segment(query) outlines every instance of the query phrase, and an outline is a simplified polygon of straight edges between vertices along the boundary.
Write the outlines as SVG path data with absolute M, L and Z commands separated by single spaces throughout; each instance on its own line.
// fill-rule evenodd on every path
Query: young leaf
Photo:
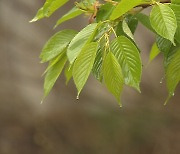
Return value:
M 52 59 L 62 52 L 67 46 L 69 43 L 74 37 L 77 33 L 76 31 L 72 30 L 64 30 L 62 31 L 61 31 L 57 33 L 49 39 L 49 40 L 45 45 L 40 56 L 42 62 L 46 62 Z
M 63 54 L 63 55 L 59 61 L 52 67 L 49 69 L 45 77 L 44 86 L 44 98 L 48 95 L 55 83 L 61 73 L 64 66 L 67 60 L 66 54 Z
M 45 17 L 48 17 L 55 12 L 55 11 L 69 1 L 67 0 L 46 0 L 46 1 L 43 7 L 39 9 L 36 15 L 31 21 L 32 22 L 34 22 Z
M 154 43 L 151 49 L 149 57 L 149 63 L 158 56 L 160 52 L 158 46 L 157 48 L 157 44 L 155 43 Z
M 78 98 L 80 93 L 86 82 L 89 76 L 93 66 L 96 55 L 96 54 L 98 47 L 98 43 L 94 42 L 87 44 L 82 50 L 76 60 L 73 67 L 73 78 L 78 91 L 78 95 L 77 98 Z
M 160 5 L 155 5 L 152 10 L 150 16 L 150 21 L 153 28 L 158 34 L 165 38 L 169 40 L 174 44 L 174 36 L 176 32 L 177 27 L 177 23 L 175 15 L 172 9 L 168 6 L 164 4 L 158 4 Z
M 54 28 L 55 28 L 62 23 L 66 21 L 76 17 L 82 14 L 84 12 L 76 7 L 75 7 L 73 8 L 66 14 L 59 19 L 56 24 Z
M 169 94 L 168 98 L 166 102 L 167 104 L 167 102 L 170 98 L 171 97 L 174 95 L 174 90 L 175 92 L 176 87 L 180 81 L 180 50 L 179 48 L 173 56 L 170 62 L 167 67 L 166 72 L 166 78 L 167 86 Z
M 126 84 L 135 88 L 139 91 L 140 91 L 139 84 L 141 79 L 142 69 L 142 64 L 138 49 L 136 47 L 129 39 L 124 36 L 121 36 L 117 38 L 111 43 L 111 49 L 117 59 L 119 63 L 122 68 L 123 73 L 125 80 L 125 82 Z
M 109 52 L 105 58 L 105 59 L 103 63 L 103 73 L 104 81 L 109 91 L 115 96 L 118 101 L 120 106 L 122 106 L 122 105 L 120 101 L 120 95 L 122 91 L 124 83 L 124 81 L 122 71 L 120 66 L 116 58 L 113 54 L 112 52 Z
M 121 0 L 119 4 L 117 6 L 113 11 L 110 17 L 110 20 L 114 20 L 118 18 L 129 11 L 134 7 L 144 3 L 148 0 Z
M 67 55 L 70 62 L 72 64 L 79 54 L 84 46 L 93 39 L 96 29 L 98 24 L 96 23 L 92 23 L 94 24 L 91 24 L 86 27 L 82 30 L 74 37 L 69 46 L 67 51 Z

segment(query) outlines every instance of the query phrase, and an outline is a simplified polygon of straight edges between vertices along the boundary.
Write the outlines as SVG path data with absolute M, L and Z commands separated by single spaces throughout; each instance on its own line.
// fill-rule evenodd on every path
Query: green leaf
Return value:
M 164 67 L 166 71 L 168 65 L 169 65 L 172 60 L 174 56 L 174 55 L 179 48 L 180 50 L 180 44 L 178 44 L 175 46 L 172 45 L 169 51 L 164 57 Z
M 154 31 L 151 25 L 150 21 L 149 16 L 146 15 L 141 13 L 137 13 L 139 14 L 136 14 L 136 17 L 141 23 L 143 25 L 148 29 L 153 32 L 154 32 Z
M 83 12 L 83 11 L 76 7 L 73 7 L 70 11 L 59 19 L 56 24 L 54 28 L 55 28 L 62 23 L 66 21 L 76 17 L 82 14 Z
M 175 34 L 175 38 L 180 44 L 180 5 L 171 4 L 170 6 L 174 12 L 176 17 L 178 28 L 177 26 L 176 36 Z
M 72 77 L 72 75 L 73 65 L 68 65 L 70 66 L 66 67 L 65 71 L 64 74 L 65 72 L 66 82 L 66 86 Z
M 166 72 L 166 78 L 167 86 L 169 94 L 168 98 L 165 104 L 166 104 L 169 99 L 173 96 L 174 96 L 174 92 L 177 86 L 180 81 L 180 50 L 179 48 L 173 56 L 170 62 L 167 67 Z
M 129 27 L 128 26 L 128 25 L 125 20 L 121 21 L 120 21 L 117 26 L 116 32 L 117 36 L 121 36 L 122 35 L 126 36 L 130 38 L 134 41 L 134 37 Z
M 34 22 L 43 18 L 44 18 L 43 9 L 43 7 L 39 9 L 36 15 L 30 22 Z
M 148 0 L 121 0 L 119 4 L 117 6 L 113 11 L 110 17 L 110 20 L 114 20 L 118 18 L 129 11 L 136 6 L 141 5 L 139 4 L 143 4 Z
M 158 35 L 157 35 L 156 39 L 156 43 L 160 51 L 163 52 L 163 53 L 166 57 L 172 45 L 172 43 L 168 40 Z
M 63 54 L 63 55 L 55 65 L 49 69 L 45 77 L 44 86 L 44 97 L 43 99 L 48 95 L 55 83 L 62 71 L 65 64 L 67 60 L 66 54 Z
M 103 37 L 105 33 L 108 33 L 108 31 L 110 28 L 109 24 L 108 23 L 104 23 L 102 24 L 98 27 L 95 35 L 93 41 L 99 41 L 100 38 L 102 38 L 102 35 Z M 103 39 L 101 39 L 101 40 L 102 40 Z M 105 42 L 104 41 L 104 43 L 105 43 Z
M 134 40 L 134 37 L 126 21 L 124 20 L 123 19 L 122 26 L 123 30 L 125 34 L 133 40 Z
M 115 96 L 118 101 L 120 106 L 122 106 L 122 105 L 120 101 L 120 95 L 122 91 L 124 83 L 124 81 L 122 71 L 120 66 L 116 58 L 113 54 L 112 52 L 109 52 L 105 58 L 105 59 L 103 63 L 103 73 L 104 81 L 109 91 Z
M 142 69 L 142 64 L 138 49 L 136 47 L 129 39 L 124 36 L 120 36 L 114 40 L 113 41 L 110 46 L 112 51 L 117 59 L 122 69 L 126 84 L 135 88 L 139 91 L 140 91 L 139 84 L 141 79 Z
M 31 21 L 32 22 L 34 22 L 45 17 L 48 17 L 54 13 L 55 11 L 69 1 L 67 0 L 46 0 L 46 1 L 42 8 L 39 9 L 36 15 Z
M 171 0 L 171 3 L 174 4 L 180 4 L 180 1 L 178 0 Z
M 110 3 L 105 3 L 107 4 L 102 5 L 99 10 L 96 17 L 97 22 L 101 21 L 105 21 L 105 20 L 109 19 L 110 16 L 112 12 L 112 10 L 116 7 L 114 6 Z
M 134 34 L 138 25 L 138 21 L 136 17 L 132 15 L 127 15 L 126 20 L 127 23 L 129 28 L 130 28 L 130 29 L 132 33 L 133 34 Z
M 100 47 L 98 48 L 100 49 L 98 49 L 96 57 L 93 65 L 92 72 L 95 78 L 101 82 L 102 80 L 102 70 L 103 56 L 103 52 L 104 48 Z
M 98 43 L 93 42 L 88 44 L 82 49 L 82 50 L 77 58 L 77 59 L 74 64 L 73 71 L 73 78 L 78 91 L 78 94 L 77 98 L 78 98 L 80 93 L 86 82 L 89 76 L 93 66 L 96 55 L 96 54 L 98 47 Z
M 44 6 L 43 5 L 43 9 L 45 17 L 48 17 L 52 14 L 59 8 L 69 1 L 70 0 L 46 0 L 46 2 Z
M 74 37 L 69 46 L 67 51 L 67 55 L 70 62 L 72 64 L 79 54 L 84 46 L 92 40 L 95 34 L 96 30 L 98 24 L 96 23 L 92 23 L 94 24 L 91 24 L 86 27 L 82 30 Z
M 149 63 L 153 60 L 158 56 L 160 52 L 159 48 L 158 48 L 156 43 L 154 43 L 151 49 L 149 57 Z
M 167 5 L 163 4 L 158 4 L 160 5 L 155 5 L 152 10 L 150 16 L 150 21 L 153 28 L 158 34 L 165 38 L 169 40 L 174 44 L 174 36 L 176 32 L 177 27 L 177 23 L 175 15 L 172 9 Z
M 40 57 L 42 61 L 42 62 L 46 62 L 52 59 L 62 52 L 67 46 L 69 43 L 74 37 L 77 33 L 76 31 L 72 30 L 64 30 L 62 31 L 61 31 L 57 33 L 49 39 L 49 40 L 45 45 L 40 56 Z
M 60 54 L 51 60 L 50 61 L 48 66 L 43 74 L 43 75 L 47 73 L 61 58 L 62 60 L 62 58 L 66 52 L 68 50 L 64 49 Z

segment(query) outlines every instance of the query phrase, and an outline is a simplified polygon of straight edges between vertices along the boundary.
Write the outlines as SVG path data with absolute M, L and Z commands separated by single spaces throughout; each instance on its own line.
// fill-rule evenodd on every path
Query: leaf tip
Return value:
M 137 90 L 141 95 L 141 90 L 139 86 L 138 85 Z
M 68 85 L 68 81 L 66 79 L 65 85 L 66 83 L 66 87 Z
M 165 107 L 169 101 L 171 97 L 171 95 L 169 95 L 165 101 L 164 104 Z
M 176 42 L 175 44 L 174 40 L 170 41 L 172 42 L 173 46 L 176 46 Z
M 120 108 L 122 108 L 123 107 L 121 102 L 120 98 L 121 97 L 117 98 L 118 103 Z
M 53 28 L 53 30 L 57 28 L 55 27 L 59 26 L 56 24 Z
M 141 93 L 141 89 L 140 88 L 139 83 L 135 83 L 137 84 L 133 87 L 140 93 Z
M 76 100 L 79 100 L 79 92 L 77 96 L 76 95 Z
M 45 97 L 44 95 L 40 103 L 41 104 L 43 104 Z
M 32 23 L 35 22 L 39 19 L 36 17 L 33 18 L 33 19 L 28 22 Z

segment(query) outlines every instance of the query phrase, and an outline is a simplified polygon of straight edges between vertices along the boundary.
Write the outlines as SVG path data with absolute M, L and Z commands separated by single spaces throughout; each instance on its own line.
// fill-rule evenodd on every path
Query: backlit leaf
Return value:
M 104 81 L 106 85 L 108 90 L 114 95 L 119 103 L 120 106 L 122 106 L 121 102 L 120 101 L 120 95 L 122 91 L 124 83 L 124 81 L 122 71 L 120 66 L 116 58 L 113 54 L 112 52 L 109 52 L 105 58 L 105 59 L 103 63 L 103 73 Z
M 154 43 L 151 49 L 149 57 L 149 62 L 150 62 L 158 56 L 160 52 L 159 48 L 158 48 L 156 43 Z
M 81 10 L 76 7 L 73 8 L 66 14 L 60 18 L 57 22 L 55 26 L 56 27 L 62 23 L 66 21 L 76 17 L 82 14 L 83 13 L 82 10 Z
M 138 49 L 136 47 L 129 39 L 124 36 L 121 36 L 117 38 L 111 43 L 111 50 L 114 54 L 118 61 L 122 69 L 126 84 L 135 88 L 139 91 L 140 91 L 139 84 L 141 79 L 142 69 L 142 64 Z
M 77 33 L 76 31 L 72 30 L 65 30 L 61 31 L 57 33 L 49 39 L 49 40 L 45 45 L 40 56 L 40 57 L 42 61 L 43 62 L 44 62 L 48 61 L 52 59 L 62 52 L 67 46 Z
M 110 17 L 111 20 L 114 20 L 118 18 L 129 11 L 134 7 L 147 2 L 148 4 L 147 0 L 121 0 L 117 6 L 113 11 Z
M 39 9 L 36 15 L 31 21 L 32 22 L 34 22 L 45 17 L 48 17 L 54 13 L 55 11 L 69 1 L 67 0 L 46 0 L 46 1 L 43 7 Z
M 45 77 L 44 86 L 44 98 L 48 95 L 55 83 L 62 71 L 65 64 L 67 60 L 66 54 L 64 54 L 60 60 L 52 67 L 49 69 Z
M 98 47 L 98 43 L 93 42 L 88 44 L 82 49 L 82 50 L 76 60 L 73 67 L 73 78 L 78 91 L 78 96 L 76 97 L 79 97 L 79 95 L 87 80 L 89 76 L 93 66 L 95 59 Z
M 169 40 L 174 44 L 174 36 L 176 32 L 177 27 L 177 23 L 175 15 L 172 9 L 168 6 L 164 4 L 158 4 L 160 5 L 155 5 L 152 10 L 150 16 L 150 21 L 153 28 L 158 34 L 165 38 Z
M 65 71 L 64 71 L 66 79 L 66 86 L 72 77 L 72 75 L 73 65 L 68 65 L 70 66 L 66 67 Z
M 86 27 L 82 30 L 74 37 L 69 46 L 67 51 L 67 55 L 70 62 L 72 64 L 79 54 L 84 46 L 93 39 L 98 24 L 96 23 L 92 23 L 94 24 L 91 24 Z

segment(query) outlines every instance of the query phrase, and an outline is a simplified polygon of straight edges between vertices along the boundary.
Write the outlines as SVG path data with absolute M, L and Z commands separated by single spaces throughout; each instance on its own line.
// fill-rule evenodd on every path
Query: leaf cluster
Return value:
M 59 32 L 52 36 L 45 45 L 40 56 L 42 62 L 48 62 L 49 64 L 45 72 L 44 93 L 44 98 L 48 95 L 62 71 L 65 67 L 66 84 L 72 77 L 77 88 L 78 92 L 77 98 L 78 98 L 91 73 L 100 82 L 106 85 L 107 89 L 114 95 L 121 106 L 120 96 L 124 85 L 130 86 L 140 92 L 140 86 L 142 71 L 142 61 L 140 55 L 141 52 L 134 38 L 134 34 L 139 23 L 143 24 L 148 29 L 156 36 L 156 40 L 154 43 L 150 52 L 149 61 L 150 63 L 157 55 L 162 54 L 164 58 L 164 65 L 167 89 L 169 94 L 166 103 L 174 94 L 174 92 L 180 80 L 180 0 L 174 0 L 109 0 L 81 0 L 74 3 L 74 7 L 70 10 L 58 20 L 55 26 L 56 27 L 69 20 L 83 14 L 88 17 L 89 24 L 78 32 L 74 30 L 66 29 Z M 33 22 L 46 17 L 50 17 L 54 12 L 68 2 L 72 3 L 68 0 L 46 0 L 45 4 L 39 10 L 36 15 L 32 20 Z M 151 11 L 149 15 L 141 13 L 144 9 L 151 7 Z

